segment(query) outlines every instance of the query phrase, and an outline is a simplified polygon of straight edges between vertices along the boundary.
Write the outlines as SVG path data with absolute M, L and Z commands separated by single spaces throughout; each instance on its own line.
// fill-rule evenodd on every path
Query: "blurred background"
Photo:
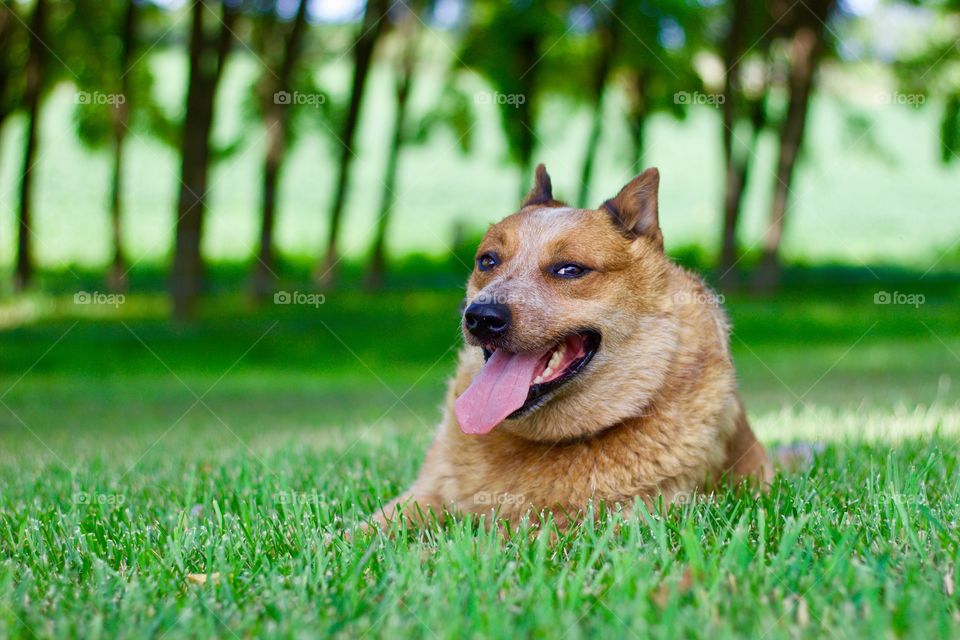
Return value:
M 151 455 L 206 455 L 218 450 L 248 452 L 290 441 L 349 451 L 364 438 L 381 443 L 385 461 L 393 448 L 427 442 L 459 343 L 457 308 L 476 244 L 488 225 L 515 210 L 538 162 L 546 162 L 559 199 L 595 208 L 645 167 L 659 166 L 661 220 L 668 252 L 721 290 L 734 322 L 733 347 L 752 417 L 765 441 L 952 431 L 959 426 L 957 380 L 960 372 L 960 5 L 956 0 L 636 0 L 273 0 L 4 0 L 0 10 L 0 432 L 6 456 L 61 461 L 111 445 L 135 465 Z

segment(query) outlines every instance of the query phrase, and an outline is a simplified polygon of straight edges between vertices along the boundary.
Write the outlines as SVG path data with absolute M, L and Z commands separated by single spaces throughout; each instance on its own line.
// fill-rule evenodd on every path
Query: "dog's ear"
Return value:
M 650 168 L 629 182 L 615 197 L 604 202 L 599 208 L 607 213 L 618 228 L 629 237 L 633 238 L 644 236 L 663 249 L 663 240 L 658 218 L 658 199 L 659 173 L 656 168 Z
M 527 195 L 522 203 L 521 208 L 533 205 L 544 204 L 553 200 L 551 179 L 546 170 L 545 165 L 541 163 L 536 167 L 535 184 L 533 188 Z

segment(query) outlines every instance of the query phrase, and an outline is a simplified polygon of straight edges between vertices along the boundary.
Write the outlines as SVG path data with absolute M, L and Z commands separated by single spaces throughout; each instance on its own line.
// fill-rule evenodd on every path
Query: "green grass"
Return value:
M 200 637 L 300 636 L 475 637 L 956 637 L 960 631 L 960 593 L 947 594 L 947 583 L 958 584 L 960 385 L 960 286 L 954 280 L 915 280 L 847 285 L 800 283 L 773 299 L 734 296 L 727 300 L 735 325 L 734 349 L 747 408 L 762 440 L 773 447 L 799 441 L 821 450 L 809 466 L 784 472 L 765 497 L 736 492 L 639 516 L 614 527 L 607 519 L 560 536 L 522 531 L 503 539 L 463 520 L 424 533 L 343 541 L 336 533 L 401 490 L 414 477 L 436 420 L 445 377 L 451 373 L 457 344 L 457 290 L 331 293 L 322 307 L 251 307 L 244 298 L 223 294 L 207 300 L 199 323 L 179 328 L 169 325 L 166 299 L 154 294 L 131 295 L 119 309 L 74 305 L 70 295 L 25 299 L 0 307 L 0 398 L 0 637 Z M 872 304 L 877 289 L 922 292 L 927 298 L 921 307 Z M 188 573 L 220 574 L 202 587 L 187 582 Z

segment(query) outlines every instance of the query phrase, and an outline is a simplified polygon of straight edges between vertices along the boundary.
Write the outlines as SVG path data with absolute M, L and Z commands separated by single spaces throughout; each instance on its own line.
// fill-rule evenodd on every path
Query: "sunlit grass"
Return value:
M 765 300 L 736 295 L 727 299 L 735 329 L 734 350 L 748 411 L 761 439 L 781 458 L 782 446 L 800 442 L 769 494 L 724 493 L 617 523 L 602 520 L 567 533 L 521 531 L 502 537 L 462 520 L 420 533 L 342 539 L 340 531 L 395 495 L 414 478 L 437 419 L 445 379 L 452 370 L 457 345 L 457 290 L 331 294 L 321 308 L 266 305 L 258 311 L 239 295 L 208 298 L 196 325 L 171 326 L 162 296 L 132 293 L 118 309 L 96 309 L 73 304 L 72 294 L 34 298 L 35 310 L 0 333 L 0 625 L 7 636 L 245 637 L 249 636 L 542 637 L 951 637 L 960 633 L 960 600 L 957 595 L 960 416 L 960 341 L 956 284 L 924 284 L 927 302 L 918 308 L 873 305 L 873 286 L 810 287 Z M 191 583 L 190 574 L 211 575 L 204 586 Z

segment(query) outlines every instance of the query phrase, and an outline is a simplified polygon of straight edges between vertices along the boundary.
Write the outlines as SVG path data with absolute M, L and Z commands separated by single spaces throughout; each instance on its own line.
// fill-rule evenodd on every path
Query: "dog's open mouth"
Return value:
M 600 334 L 590 329 L 568 335 L 558 343 L 542 351 L 515 353 L 487 346 L 483 348 L 486 362 L 467 390 L 455 400 L 454 411 L 462 430 L 469 434 L 486 434 L 505 419 L 519 417 L 541 406 L 548 400 L 551 393 L 578 375 L 597 352 L 600 342 Z

